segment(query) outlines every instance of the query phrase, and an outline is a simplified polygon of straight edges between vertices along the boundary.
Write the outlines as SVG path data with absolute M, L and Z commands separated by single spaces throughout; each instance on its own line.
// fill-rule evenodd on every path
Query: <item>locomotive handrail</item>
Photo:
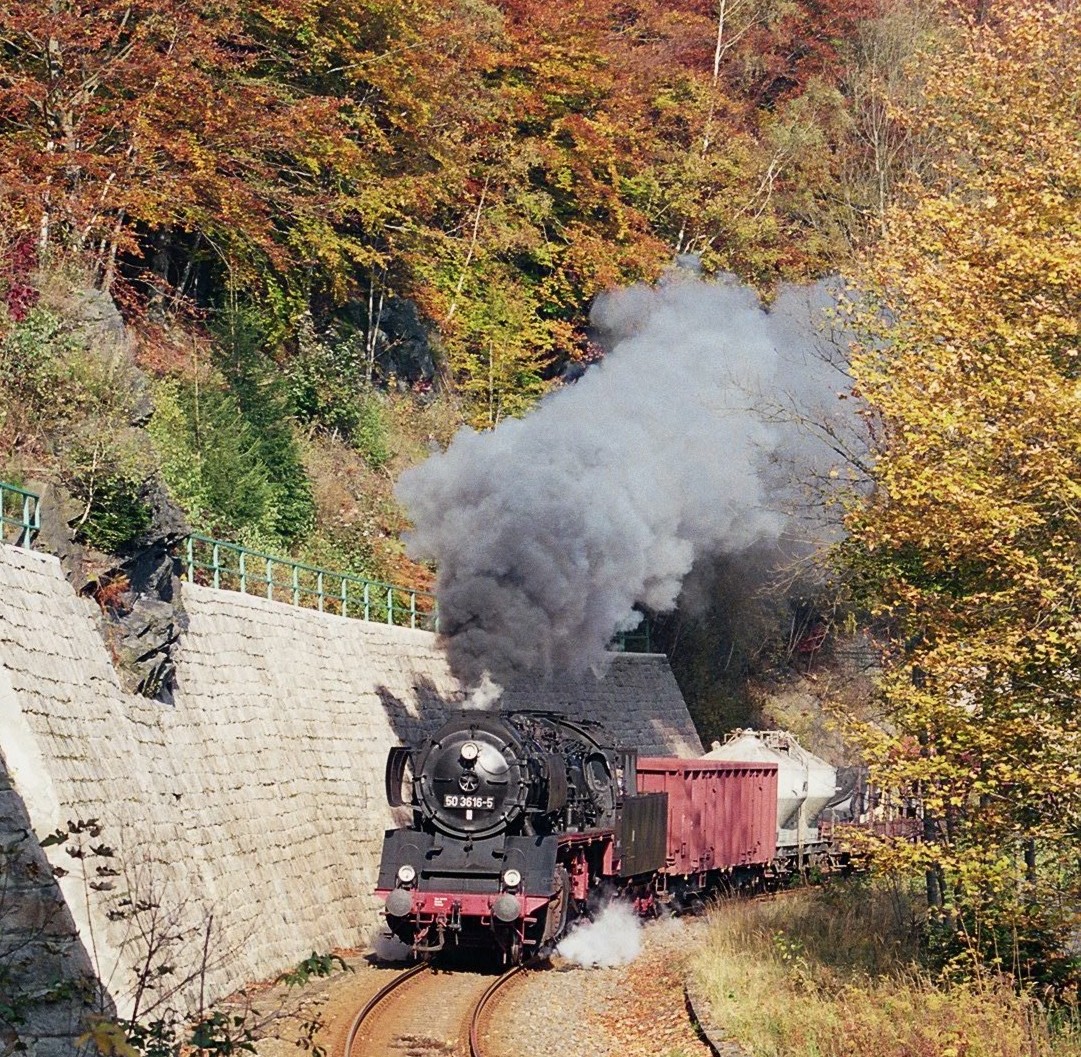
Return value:
M 183 540 L 183 572 L 187 582 L 250 594 L 258 593 L 271 600 L 286 601 L 296 606 L 363 620 L 438 631 L 438 620 L 435 595 L 430 592 L 325 569 L 292 559 L 253 550 L 238 544 L 219 540 L 193 532 Z
M 33 542 L 40 529 L 40 496 L 13 484 L 0 481 L 0 542 L 8 543 L 23 549 L 33 549 Z

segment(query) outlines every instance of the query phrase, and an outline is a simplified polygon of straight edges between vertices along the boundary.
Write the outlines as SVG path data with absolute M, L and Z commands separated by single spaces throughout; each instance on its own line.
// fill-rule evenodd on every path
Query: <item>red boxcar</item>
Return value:
M 777 796 L 777 765 L 773 763 L 649 757 L 637 759 L 638 792 L 664 792 L 668 794 L 668 853 L 665 873 L 679 875 L 769 863 L 776 855 Z

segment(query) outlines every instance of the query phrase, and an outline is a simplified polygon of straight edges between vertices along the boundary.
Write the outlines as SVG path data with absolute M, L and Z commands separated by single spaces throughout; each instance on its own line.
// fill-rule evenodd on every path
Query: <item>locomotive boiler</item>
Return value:
M 603 881 L 642 899 L 649 898 L 651 880 L 666 862 L 667 794 L 638 792 L 636 751 L 615 747 L 601 726 L 543 710 L 502 713 L 465 711 L 452 718 L 419 749 L 392 748 L 387 764 L 387 789 L 390 805 L 412 808 L 412 825 L 385 833 L 377 893 L 384 900 L 387 925 L 396 936 L 423 955 L 451 945 L 500 949 L 506 961 L 516 962 L 527 952 L 555 942 Z

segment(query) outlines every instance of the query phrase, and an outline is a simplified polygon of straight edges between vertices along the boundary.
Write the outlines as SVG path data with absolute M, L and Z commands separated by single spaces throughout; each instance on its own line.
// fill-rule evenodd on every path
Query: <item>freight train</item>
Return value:
M 664 904 L 691 905 L 714 889 L 763 888 L 792 872 L 831 865 L 833 853 L 817 822 L 834 793 L 835 771 L 780 732 L 742 732 L 702 758 L 639 757 L 635 750 L 615 746 L 602 725 L 547 711 L 498 712 L 464 711 L 448 721 L 421 748 L 392 748 L 387 761 L 386 782 L 390 806 L 412 808 L 412 824 L 385 833 L 377 890 L 390 931 L 423 957 L 453 946 L 497 950 L 508 964 L 555 943 L 575 917 L 586 914 L 603 892 L 631 900 L 642 914 L 656 914 Z

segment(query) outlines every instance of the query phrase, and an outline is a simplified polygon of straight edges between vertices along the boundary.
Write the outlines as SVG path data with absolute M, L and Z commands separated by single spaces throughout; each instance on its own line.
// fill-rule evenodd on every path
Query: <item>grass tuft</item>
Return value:
M 704 947 L 691 960 L 690 971 L 699 990 L 711 1006 L 714 1022 L 755 1057 L 1081 1057 L 1081 1022 L 1073 1009 L 1052 1014 L 1031 994 L 1017 993 L 1004 978 L 944 986 L 919 966 L 915 906 L 897 888 L 863 881 L 788 894 L 770 901 L 728 901 L 713 910 Z

